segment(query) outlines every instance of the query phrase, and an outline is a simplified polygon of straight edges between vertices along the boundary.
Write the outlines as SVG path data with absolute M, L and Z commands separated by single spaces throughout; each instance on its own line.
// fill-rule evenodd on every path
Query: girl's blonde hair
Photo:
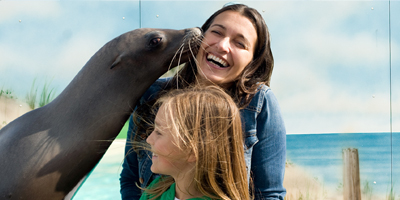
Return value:
M 239 109 L 231 97 L 220 88 L 216 86 L 197 86 L 184 89 L 173 90 L 159 98 L 154 107 L 165 109 L 166 116 L 169 118 L 170 122 L 169 126 L 173 127 L 173 136 L 176 142 L 177 147 L 185 151 L 190 151 L 196 158 L 194 182 L 196 189 L 204 195 L 214 199 L 250 199 L 249 189 L 244 154 L 243 137 Z M 146 192 L 155 198 L 159 196 L 169 188 L 174 181 L 171 176 L 161 178 L 159 183 L 150 188 L 146 188 Z

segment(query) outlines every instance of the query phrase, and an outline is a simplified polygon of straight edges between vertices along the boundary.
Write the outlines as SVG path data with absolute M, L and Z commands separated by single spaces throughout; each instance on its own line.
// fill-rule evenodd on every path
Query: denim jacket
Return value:
M 253 182 L 255 199 L 276 199 L 283 200 L 286 193 L 283 183 L 286 158 L 286 131 L 277 100 L 269 87 L 262 85 L 260 89 L 253 98 L 250 103 L 246 108 L 241 110 L 242 123 L 245 131 L 245 158 L 248 171 L 248 176 Z M 125 157 L 120 179 L 121 191 L 122 200 L 138 200 L 141 195 L 141 190 L 136 186 L 138 185 L 143 188 L 147 186 L 158 175 L 153 175 L 150 169 L 152 162 L 148 152 L 140 150 L 139 155 L 133 150 L 130 141 L 134 139 L 135 127 L 131 116 L 129 123 L 129 127 L 125 152 Z M 155 98 L 160 91 L 164 89 L 166 82 L 171 78 L 161 78 L 154 83 L 145 93 L 142 97 L 139 103 L 140 104 Z

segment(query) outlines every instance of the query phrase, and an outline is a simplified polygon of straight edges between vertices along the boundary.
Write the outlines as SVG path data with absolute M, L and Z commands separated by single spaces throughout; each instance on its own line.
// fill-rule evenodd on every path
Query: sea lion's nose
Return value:
M 198 36 L 202 34 L 202 31 L 200 27 L 193 27 L 195 28 L 191 28 L 186 30 L 186 34 L 192 34 L 194 36 Z

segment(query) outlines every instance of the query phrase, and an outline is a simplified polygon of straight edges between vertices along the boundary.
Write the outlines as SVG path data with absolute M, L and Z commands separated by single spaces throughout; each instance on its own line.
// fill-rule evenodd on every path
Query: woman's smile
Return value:
M 210 53 L 208 53 L 207 56 L 207 60 L 209 65 L 217 69 L 222 68 L 226 68 L 230 66 L 226 60 Z

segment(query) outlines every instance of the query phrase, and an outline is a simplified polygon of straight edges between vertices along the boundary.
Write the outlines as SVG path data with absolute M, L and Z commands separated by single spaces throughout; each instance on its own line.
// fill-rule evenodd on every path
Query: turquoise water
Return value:
M 387 195 L 390 188 L 391 178 L 394 184 L 394 192 L 400 193 L 400 133 L 342 133 L 340 134 L 309 134 L 287 135 L 287 157 L 290 162 L 305 169 L 309 174 L 323 183 L 325 187 L 333 189 L 338 188 L 342 182 L 342 150 L 346 148 L 357 148 L 359 153 L 361 188 L 367 181 L 372 188 L 375 194 Z M 119 174 L 122 170 L 123 150 L 124 140 L 119 140 L 119 146 L 112 146 L 75 196 L 73 200 L 112 199 L 120 199 L 119 188 Z
M 110 200 L 121 199 L 119 189 L 119 175 L 122 169 L 122 165 L 124 150 L 125 140 L 116 140 L 112 145 L 96 167 L 89 176 L 75 195 L 73 199 L 76 200 Z

